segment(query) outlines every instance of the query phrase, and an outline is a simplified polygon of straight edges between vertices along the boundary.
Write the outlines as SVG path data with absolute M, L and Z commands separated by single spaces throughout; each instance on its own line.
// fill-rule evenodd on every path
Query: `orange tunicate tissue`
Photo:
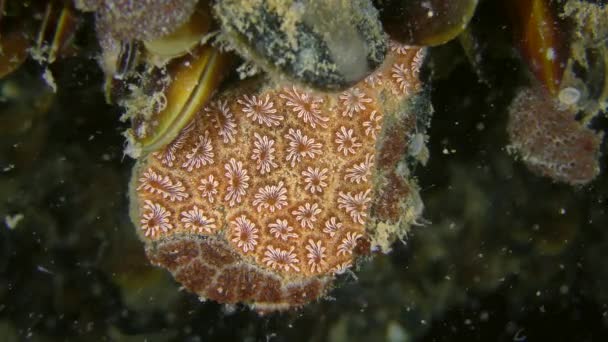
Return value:
M 131 216 L 152 263 L 166 268 L 189 290 L 204 298 L 223 303 L 245 303 L 262 312 L 298 307 L 324 295 L 330 287 L 333 278 L 353 266 L 357 256 L 370 254 L 370 249 L 386 250 L 392 240 L 403 237 L 409 225 L 419 217 L 422 208 L 415 183 L 402 166 L 409 142 L 417 131 L 417 120 L 412 104 L 422 89 L 418 76 L 425 49 L 393 44 L 382 66 L 363 81 L 342 92 L 332 93 L 315 92 L 287 84 L 276 84 L 266 80 L 243 81 L 215 97 L 171 143 L 159 150 L 142 157 L 135 166 L 131 186 Z

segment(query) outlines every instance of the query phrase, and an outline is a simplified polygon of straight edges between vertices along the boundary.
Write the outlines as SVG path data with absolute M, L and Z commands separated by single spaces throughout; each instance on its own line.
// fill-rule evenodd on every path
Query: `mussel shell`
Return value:
M 509 3 L 511 15 L 511 27 L 514 37 L 514 45 L 518 48 L 523 60 L 533 74 L 548 91 L 554 96 L 558 93 L 561 81 L 569 56 L 569 36 L 568 27 L 565 21 L 560 19 L 558 15 L 560 8 L 556 3 L 548 0 L 517 0 Z
M 36 41 L 36 48 L 43 56 L 48 64 L 50 64 L 63 55 L 67 55 L 76 32 L 79 24 L 79 20 L 74 9 L 70 3 L 62 3 L 58 1 L 52 1 L 47 4 L 44 12 L 43 19 L 38 29 Z
M 380 18 L 385 29 L 392 38 L 404 44 L 432 46 L 442 44 L 458 36 L 466 27 L 468 23 L 474 15 L 478 0 L 435 0 L 425 1 L 391 0 L 375 0 L 374 2 L 380 12 Z
M 166 69 L 170 79 L 167 86 L 146 95 L 137 93 L 133 94 L 132 101 L 126 101 L 125 104 L 133 125 L 132 130 L 127 135 L 133 140 L 129 142 L 137 152 L 130 153 L 135 157 L 140 154 L 145 154 L 158 149 L 173 140 L 183 127 L 187 125 L 200 108 L 213 96 L 232 64 L 229 56 L 208 45 L 204 45 L 198 48 L 190 54 L 183 57 L 172 60 Z M 159 101 L 160 108 L 153 108 L 151 115 L 139 110 L 140 105 L 129 105 L 135 103 Z M 149 76 L 151 83 L 157 83 L 152 75 Z
M 200 44 L 204 36 L 209 32 L 212 27 L 212 20 L 209 7 L 202 3 L 195 13 L 191 16 L 189 20 L 170 34 L 151 40 L 145 41 L 144 44 L 152 60 L 156 59 L 161 63 L 167 60 L 184 55 Z
M 96 4 L 90 0 L 81 0 L 81 8 L 88 9 L 96 9 L 97 19 L 116 39 L 123 40 L 130 40 L 134 39 L 145 40 L 151 40 L 171 33 L 184 24 L 195 11 L 198 0 L 174 0 L 170 1 L 162 0 L 148 0 L 144 1 L 122 0 L 97 0 Z
M 244 0 L 223 0 L 215 4 L 215 12 L 220 21 L 225 39 L 246 59 L 252 61 L 273 76 L 278 76 L 322 90 L 335 90 L 347 87 L 361 80 L 375 69 L 383 61 L 387 48 L 387 41 L 377 16 L 377 11 L 369 0 L 339 1 L 310 0 L 306 1 L 289 0 L 281 2 L 275 2 L 263 0 L 248 1 Z
M 0 0 L 0 79 L 15 70 L 30 56 L 41 64 L 51 64 L 57 59 L 70 55 L 76 50 L 73 43 L 74 38 L 80 22 L 70 2 L 63 2 L 59 0 L 54 0 L 46 2 L 5 2 Z
M 0 35 L 0 78 L 2 78 L 16 70 L 25 60 L 28 54 L 29 42 L 27 38 L 20 32 L 11 32 L 4 35 Z

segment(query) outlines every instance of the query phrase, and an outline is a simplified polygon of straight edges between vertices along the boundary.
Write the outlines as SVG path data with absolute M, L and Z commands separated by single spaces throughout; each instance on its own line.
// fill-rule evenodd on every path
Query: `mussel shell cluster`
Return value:
M 95 11 L 97 33 L 102 47 L 102 65 L 108 77 L 106 87 L 108 100 L 121 103 L 127 109 L 125 118 L 131 120 L 134 128 L 126 133 L 130 142 L 127 152 L 134 156 L 147 153 L 169 142 L 191 117 L 192 113 L 173 108 L 156 105 L 142 110 L 142 95 L 154 104 L 162 97 L 170 104 L 173 100 L 168 96 L 171 88 L 183 88 L 168 70 L 187 67 L 192 61 L 208 54 L 217 54 L 217 58 L 207 59 L 216 62 L 192 70 L 199 78 L 196 84 L 188 83 L 187 89 L 207 89 L 196 94 L 196 101 L 203 103 L 209 100 L 224 78 L 236 69 L 230 56 L 235 52 L 241 60 L 241 76 L 262 73 L 278 82 L 297 84 L 320 91 L 340 91 L 358 82 L 373 72 L 383 61 L 389 46 L 382 13 L 392 13 L 395 3 L 364 0 L 349 1 L 297 0 L 274 1 L 262 0 L 229 0 L 207 1 L 181 0 L 169 5 L 162 1 L 137 2 L 124 0 L 81 0 L 76 3 L 81 10 Z M 437 44 L 449 40 L 465 27 L 475 8 L 476 1 L 436 1 L 431 5 L 437 8 L 432 31 L 424 29 L 430 27 L 420 17 L 427 18 L 429 13 L 411 10 L 401 13 L 406 29 L 393 31 L 396 36 L 417 32 L 416 36 L 399 39 L 413 45 Z M 131 91 L 124 92 L 125 80 L 134 79 L 127 88 Z M 443 20 L 446 16 L 458 17 L 457 24 L 452 20 Z M 163 80 L 150 87 L 149 79 Z M 407 22 L 416 22 L 417 29 L 407 26 Z
M 171 141 L 175 135 L 192 117 L 186 105 L 167 105 L 174 102 L 186 104 L 190 101 L 205 103 L 221 87 L 223 80 L 239 70 L 239 77 L 262 73 L 278 82 L 293 83 L 320 91 L 341 91 L 365 78 L 382 63 L 389 48 L 389 38 L 412 45 L 436 45 L 451 39 L 463 30 L 475 9 L 478 0 L 430 1 L 420 8 L 418 2 L 357 0 L 351 1 L 297 0 L 274 1 L 266 0 L 187 0 L 165 1 L 105 0 L 41 1 L 34 0 L 21 4 L 3 1 L 0 17 L 0 78 L 17 69 L 29 55 L 47 65 L 66 54 L 74 52 L 74 35 L 85 19 L 94 17 L 96 34 L 101 51 L 98 61 L 106 76 L 105 89 L 107 102 L 120 104 L 126 109 L 123 118 L 132 122 L 132 128 L 126 133 L 129 143 L 127 153 L 135 157 L 147 153 Z M 172 77 L 173 70 L 189 68 L 194 65 L 188 77 Z M 182 89 L 178 99 L 169 98 L 177 92 L 170 89 Z

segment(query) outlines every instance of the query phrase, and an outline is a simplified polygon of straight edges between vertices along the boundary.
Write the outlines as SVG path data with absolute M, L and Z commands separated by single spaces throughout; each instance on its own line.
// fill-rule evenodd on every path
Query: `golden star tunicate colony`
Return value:
M 381 224 L 382 212 L 375 216 L 373 208 L 389 188 L 396 192 L 407 183 L 409 192 L 416 192 L 415 184 L 385 176 L 380 170 L 390 167 L 389 175 L 396 172 L 390 157 L 379 155 L 377 146 L 387 146 L 382 125 L 385 117 L 401 117 L 410 123 L 411 132 L 400 132 L 404 137 L 413 136 L 416 117 L 408 104 L 422 89 L 417 75 L 424 55 L 424 49 L 391 44 L 392 50 L 381 67 L 362 81 L 342 92 L 328 93 L 311 91 L 291 84 L 280 84 L 259 80 L 245 81 L 213 98 L 169 145 L 140 159 L 134 170 L 131 187 L 131 214 L 152 262 L 166 268 L 187 288 L 202 297 L 224 303 L 246 303 L 262 311 L 300 306 L 325 294 L 335 276 L 352 267 L 357 256 L 370 253 L 370 247 L 385 248 L 389 240 L 399 235 L 396 228 L 390 233 L 386 226 L 406 223 L 398 221 Z

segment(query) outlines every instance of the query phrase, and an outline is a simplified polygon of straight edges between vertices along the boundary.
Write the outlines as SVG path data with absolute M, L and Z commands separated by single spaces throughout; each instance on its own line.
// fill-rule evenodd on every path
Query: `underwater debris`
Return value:
M 401 46 L 400 52 L 390 53 L 382 67 L 369 78 L 382 80 L 381 84 L 363 81 L 341 93 L 319 93 L 297 87 L 252 80 L 227 90 L 199 111 L 195 119 L 167 146 L 141 158 L 134 168 L 131 184 L 131 216 L 152 263 L 166 268 L 187 288 L 202 297 L 224 303 L 246 303 L 261 312 L 297 307 L 321 297 L 327 292 L 334 276 L 353 266 L 357 256 L 369 254 L 370 249 L 388 251 L 391 242 L 407 233 L 410 224 L 417 219 L 422 208 L 415 181 L 410 177 L 403 159 L 408 150 L 408 130 L 423 130 L 427 127 L 417 127 L 418 111 L 429 107 L 415 107 L 417 97 L 423 96 L 418 74 L 425 50 L 419 48 Z M 385 209 L 377 197 L 396 200 Z M 376 150 L 377 140 L 382 148 Z

